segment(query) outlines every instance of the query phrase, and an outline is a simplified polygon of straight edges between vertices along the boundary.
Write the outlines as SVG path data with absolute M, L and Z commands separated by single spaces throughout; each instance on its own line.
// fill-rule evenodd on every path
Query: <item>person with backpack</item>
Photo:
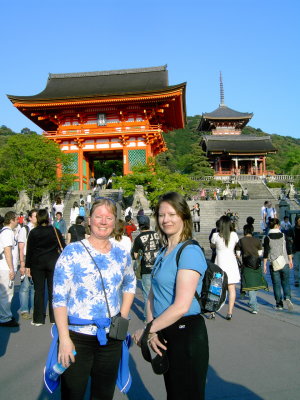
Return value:
M 141 256 L 141 273 L 142 287 L 144 302 L 144 319 L 147 320 L 147 313 L 146 309 L 148 296 L 150 291 L 151 283 L 151 274 L 154 264 L 156 257 L 161 246 L 161 243 L 158 235 L 155 231 L 150 229 L 150 220 L 148 216 L 144 215 L 140 215 L 139 220 L 139 228 L 141 232 L 135 239 L 133 244 L 132 251 L 133 258 L 137 259 L 140 254 Z
M 32 229 L 36 227 L 37 223 L 37 209 L 32 209 L 28 214 L 28 223 L 22 227 L 19 233 L 18 238 L 18 244 L 19 250 L 21 283 L 19 293 L 20 305 L 20 309 L 21 317 L 26 320 L 31 319 L 30 308 L 33 310 L 34 300 L 34 287 L 32 278 L 25 266 L 27 240 L 29 233 Z
M 86 215 L 85 206 L 84 200 L 81 200 L 79 210 L 79 216 L 83 217 L 84 219 Z
M 203 277 L 207 268 L 207 264 L 203 253 L 199 245 L 191 244 L 185 247 L 181 254 L 177 265 L 176 256 L 183 243 L 192 237 L 193 227 L 191 214 L 188 204 L 181 194 L 174 192 L 169 192 L 159 198 L 155 211 L 156 224 L 163 243 L 164 247 L 157 257 L 152 271 L 152 282 L 147 304 L 147 319 L 148 323 L 145 329 L 136 331 L 134 335 L 135 342 L 142 345 L 143 350 L 145 342 L 149 344 L 153 351 L 160 356 L 159 372 L 164 374 L 164 380 L 168 399 L 177 400 L 187 399 L 192 400 L 205 399 L 205 388 L 209 354 L 207 333 L 204 319 L 201 314 L 200 304 L 195 297 L 195 291 L 201 292 Z
M 241 290 L 244 292 L 248 290 L 250 311 L 253 314 L 257 314 L 259 310 L 256 293 L 260 289 L 268 290 L 268 285 L 262 273 L 261 262 L 261 258 L 263 251 L 261 241 L 257 238 L 252 236 L 254 229 L 252 224 L 247 224 L 243 226 L 244 237 L 239 240 L 237 247 L 237 256 L 240 257 L 242 266 L 241 272 L 242 278 L 242 285 Z
M 270 260 L 269 268 L 274 292 L 274 296 L 276 303 L 275 310 L 283 310 L 283 300 L 285 300 L 289 311 L 293 311 L 293 304 L 291 300 L 290 275 L 290 271 L 293 267 L 292 253 L 292 249 L 289 241 L 286 241 L 285 236 L 280 230 L 280 221 L 276 218 L 270 218 L 270 229 L 267 236 L 264 239 L 264 252 L 263 256 L 264 262 L 264 273 L 267 273 L 267 261 Z
M 211 246 L 216 246 L 216 258 L 215 263 L 223 270 L 227 273 L 228 279 L 228 291 L 229 295 L 228 310 L 226 318 L 227 320 L 231 320 L 236 297 L 236 285 L 240 280 L 240 276 L 238 264 L 235 253 L 235 248 L 239 240 L 237 233 L 233 229 L 232 223 L 230 217 L 224 214 L 219 220 L 219 232 L 213 234 L 211 241 Z

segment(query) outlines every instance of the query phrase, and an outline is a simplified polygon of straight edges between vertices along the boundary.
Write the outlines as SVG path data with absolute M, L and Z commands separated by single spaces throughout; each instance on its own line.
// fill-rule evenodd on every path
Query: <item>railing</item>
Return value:
M 161 129 L 160 125 L 152 125 L 146 126 L 140 123 L 137 125 L 128 125 L 122 126 L 114 124 L 109 124 L 109 126 L 101 127 L 94 127 L 86 126 L 82 127 L 70 126 L 62 126 L 56 131 L 44 131 L 43 134 L 45 136 L 67 136 L 80 135 L 87 136 L 85 135 L 108 134 L 113 134 L 113 133 L 117 134 L 124 133 L 126 134 L 131 133 L 152 132 L 156 132 Z
M 262 175 L 263 176 L 255 175 L 226 175 L 222 176 L 218 175 L 219 176 L 207 176 L 199 178 L 200 177 L 191 177 L 192 180 L 196 180 L 197 181 L 202 180 L 209 181 L 213 179 L 216 180 L 221 180 L 225 182 L 235 182 L 239 181 L 256 182 L 254 181 L 259 182 L 263 181 L 265 184 L 266 180 L 269 182 L 294 182 L 298 180 L 300 180 L 300 175 L 268 175 L 270 176 Z

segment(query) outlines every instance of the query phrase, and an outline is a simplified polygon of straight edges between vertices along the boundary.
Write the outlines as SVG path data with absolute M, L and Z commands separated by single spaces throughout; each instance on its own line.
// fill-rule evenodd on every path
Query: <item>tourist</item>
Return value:
M 64 206 L 64 205 L 60 197 L 57 197 L 55 203 L 54 202 L 52 209 L 53 207 L 53 219 L 54 219 L 57 212 L 60 212 L 63 216 Z
M 137 228 L 135 224 L 134 223 L 133 219 L 128 215 L 125 218 L 125 227 L 124 227 L 126 235 L 130 238 L 131 242 L 132 240 L 133 242 L 132 233 L 137 230 Z
M 210 247 L 212 251 L 211 258 L 211 262 L 213 262 L 214 264 L 216 257 L 216 249 L 215 245 L 211 243 L 211 241 L 213 234 L 219 231 L 220 221 L 219 219 L 216 221 L 215 228 L 212 229 L 210 233 L 209 238 Z
M 199 203 L 196 203 L 191 211 L 193 224 L 194 230 L 196 232 L 200 232 L 200 207 Z
M 20 264 L 20 269 L 21 281 L 19 293 L 20 305 L 20 311 L 22 319 L 31 319 L 30 310 L 30 306 L 33 310 L 34 300 L 34 287 L 32 278 L 28 274 L 28 272 L 25 267 L 26 263 L 26 253 L 27 241 L 29 233 L 32 229 L 36 227 L 37 223 L 37 209 L 32 209 L 28 214 L 28 221 L 27 225 L 23 226 L 19 233 L 18 237 L 18 241 Z
M 116 223 L 116 227 L 114 231 L 114 235 L 115 236 L 110 239 L 112 243 L 116 243 L 123 248 L 130 254 L 131 253 L 132 243 L 131 239 L 125 233 L 125 223 L 123 220 L 119 219 Z
M 239 240 L 237 233 L 233 231 L 233 229 L 230 217 L 224 215 L 220 218 L 219 227 L 219 232 L 213 234 L 211 241 L 211 245 L 216 247 L 216 258 L 215 263 L 223 270 L 227 273 L 228 279 L 228 291 L 229 295 L 228 310 L 226 318 L 227 320 L 231 320 L 235 301 L 236 297 L 236 284 L 239 283 L 240 279 L 239 269 L 235 253 L 235 248 Z
M 54 268 L 60 252 L 63 247 L 65 247 L 65 242 L 60 231 L 53 226 L 49 224 L 49 218 L 48 213 L 44 208 L 37 211 L 37 226 L 30 231 L 27 242 L 26 266 L 28 275 L 32 277 L 34 285 L 35 294 L 34 295 L 34 302 L 33 321 L 30 323 L 35 326 L 42 326 L 45 322 L 45 314 L 44 310 L 45 294 L 45 282 L 47 281 L 48 298 L 49 306 L 49 314 L 50 322 L 55 323 L 52 305 L 53 278 Z
M 263 252 L 261 242 L 259 239 L 252 236 L 253 232 L 253 225 L 246 225 L 243 227 L 244 237 L 240 239 L 238 245 L 237 256 L 241 258 L 242 270 L 241 268 L 242 281 L 241 290 L 244 292 L 248 291 L 250 311 L 253 314 L 257 314 L 259 310 L 256 293 L 260 289 L 268 289 L 267 283 L 262 273 L 261 262 L 260 258 Z
M 289 218 L 288 216 L 285 216 L 281 222 L 280 224 L 280 228 L 281 232 L 283 232 L 286 236 L 292 228 L 292 224 L 290 223 Z M 295 269 L 295 266 L 294 267 Z
M 292 244 L 293 254 L 294 274 L 294 283 L 295 287 L 299 287 L 300 275 L 300 215 L 297 215 L 295 219 L 295 224 L 292 230 L 291 229 Z
M 265 216 L 266 210 L 267 207 L 269 202 L 267 201 L 265 201 L 263 206 L 261 208 L 261 213 L 260 211 L 261 217 L 261 224 L 260 224 L 262 232 L 265 232 L 266 226 Z
M 79 215 L 79 207 L 77 202 L 75 201 L 73 204 L 73 205 L 70 211 L 70 223 L 71 225 L 75 224 L 76 219 Z
M 56 218 L 53 225 L 57 229 L 61 232 L 63 238 L 65 238 L 66 234 L 66 223 L 62 216 L 62 214 L 61 212 L 57 212 L 56 214 Z
M 82 200 L 80 201 L 79 212 L 79 216 L 83 217 L 85 220 L 86 212 L 84 200 Z
M 267 236 L 264 239 L 264 252 L 263 256 L 264 260 L 264 273 L 267 273 L 267 261 L 270 260 L 269 268 L 274 292 L 274 297 L 276 302 L 275 309 L 278 310 L 283 310 L 283 299 L 285 300 L 289 311 L 293 311 L 293 305 L 291 299 L 291 292 L 289 278 L 290 280 L 290 271 L 293 267 L 292 250 L 289 245 L 289 242 L 286 242 L 284 234 L 279 230 L 280 224 L 278 218 L 270 218 L 270 229 Z M 275 270 L 273 264 L 276 259 L 280 256 L 284 257 L 284 263 L 281 269 Z M 283 294 L 280 292 L 282 287 Z
M 18 224 L 18 218 L 16 213 L 12 211 L 8 211 L 4 217 L 4 226 L 0 233 L 0 245 L 2 252 L 0 259 L 0 327 L 18 327 L 19 325 L 12 314 L 11 305 L 14 294 L 14 281 L 17 270 L 18 262 L 18 246 L 17 239 L 15 236 L 14 230 Z
M 135 238 L 132 248 L 132 254 L 136 260 L 140 255 L 141 259 L 141 273 L 142 287 L 144 302 L 144 320 L 147 320 L 147 301 L 151 286 L 151 275 L 155 260 L 159 250 L 161 246 L 161 243 L 158 234 L 154 230 L 150 229 L 150 218 L 144 215 L 139 217 L 139 229 L 141 233 Z
M 87 233 L 84 224 L 84 218 L 78 215 L 75 222 L 69 229 L 67 234 L 67 238 L 66 242 L 67 244 L 82 240 L 89 237 Z
M 88 212 L 90 212 L 91 207 L 92 203 L 92 197 L 90 193 L 88 193 L 86 199 L 86 203 Z
M 89 180 L 89 183 L 90 189 L 93 189 L 95 185 L 96 180 L 94 176 L 91 176 Z
M 266 226 L 264 234 L 267 235 L 269 231 L 270 227 L 270 219 L 278 218 L 277 217 L 277 213 L 275 208 L 273 207 L 271 202 L 268 202 L 266 209 L 265 207 L 264 216 L 265 226 Z
M 109 240 L 114 230 L 117 213 L 117 209 L 114 203 L 107 199 L 100 199 L 93 204 L 90 216 L 91 235 L 88 239 L 68 245 L 61 255 L 55 267 L 53 297 L 54 314 L 59 336 L 58 361 L 68 368 L 61 377 L 61 399 L 83 400 L 89 378 L 91 376 L 91 391 L 90 398 L 112 400 L 114 393 L 122 349 L 123 340 L 111 339 L 106 333 L 110 323 L 110 317 L 120 315 L 127 320 L 134 297 L 136 282 L 129 253 Z M 77 354 L 72 354 L 75 349 Z
M 196 245 L 189 245 L 183 251 L 177 265 L 176 255 L 183 242 L 192 237 L 192 220 L 189 206 L 181 195 L 173 191 L 160 197 L 155 212 L 156 225 L 166 247 L 157 257 L 152 274 L 152 284 L 148 299 L 147 320 L 151 327 L 148 338 L 148 342 L 154 352 L 160 355 L 163 348 L 166 352 L 170 368 L 164 374 L 164 380 L 168 399 L 177 400 L 187 399 L 192 400 L 205 399 L 205 387 L 208 364 L 208 340 L 205 322 L 201 314 L 200 306 L 194 295 L 196 290 L 200 294 L 202 286 L 202 279 L 207 267 L 206 261 L 200 247 Z M 135 342 L 139 343 L 144 330 L 138 330 L 134 335 Z M 159 340 L 157 332 L 161 333 L 163 337 L 163 343 Z

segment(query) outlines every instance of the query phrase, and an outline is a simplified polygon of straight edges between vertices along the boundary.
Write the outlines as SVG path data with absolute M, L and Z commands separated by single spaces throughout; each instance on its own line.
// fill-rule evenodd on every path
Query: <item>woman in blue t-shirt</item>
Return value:
M 169 367 L 164 376 L 168 399 L 177 400 L 196 400 L 204 399 L 206 377 L 208 365 L 208 341 L 206 328 L 199 304 L 194 296 L 196 290 L 200 294 L 202 286 L 202 281 L 207 265 L 202 251 L 198 245 L 188 245 L 181 253 L 177 267 L 176 255 L 183 242 L 192 238 L 192 232 L 193 228 L 191 214 L 188 204 L 181 195 L 175 192 L 169 192 L 160 198 L 155 211 L 155 216 L 158 229 L 165 247 L 157 257 L 152 274 L 152 286 L 148 297 L 147 320 L 151 325 L 148 342 L 153 350 L 161 356 L 161 349 L 166 349 L 169 362 Z M 134 340 L 139 344 L 143 331 L 139 330 L 134 335 Z M 165 343 L 161 342 L 157 335 L 158 330 L 162 333 Z

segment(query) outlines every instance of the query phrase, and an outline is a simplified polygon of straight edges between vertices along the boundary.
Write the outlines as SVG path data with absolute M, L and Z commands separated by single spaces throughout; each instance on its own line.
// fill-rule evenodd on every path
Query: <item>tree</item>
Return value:
M 42 136 L 34 134 L 18 134 L 10 136 L 5 145 L 3 145 L 0 151 L 0 187 L 1 199 L 5 197 L 7 202 L 11 201 L 16 199 L 21 190 L 26 190 L 32 201 L 38 199 L 47 191 L 51 192 L 57 190 L 65 190 L 70 187 L 74 179 L 73 175 L 68 173 L 71 160 L 69 156 L 61 152 L 58 145 L 52 141 L 50 141 Z M 65 172 L 61 177 L 57 177 L 56 173 L 58 164 L 61 164 Z
M 136 185 L 142 185 L 152 206 L 153 206 L 157 203 L 159 196 L 169 191 L 176 191 L 184 195 L 189 195 L 198 187 L 198 183 L 192 180 L 187 176 L 177 173 L 173 173 L 166 168 L 161 166 L 153 159 L 149 159 L 149 164 L 137 166 L 133 168 L 133 173 L 122 177 L 114 178 L 114 187 L 122 187 L 126 196 L 133 195 Z
M 191 146 L 191 152 L 190 154 L 186 156 L 186 165 L 183 172 L 188 173 L 196 177 L 210 176 L 214 175 L 214 173 L 207 158 L 205 153 L 199 144 L 196 143 Z

